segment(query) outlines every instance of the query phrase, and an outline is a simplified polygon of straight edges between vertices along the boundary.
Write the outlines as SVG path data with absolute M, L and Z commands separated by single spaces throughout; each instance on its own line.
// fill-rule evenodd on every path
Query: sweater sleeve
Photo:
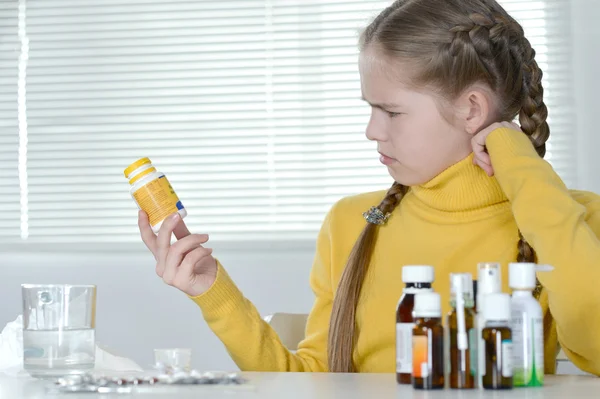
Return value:
M 245 298 L 219 262 L 216 280 L 209 290 L 199 296 L 190 298 L 200 307 L 206 321 L 211 329 L 224 344 L 231 357 L 242 371 L 273 371 L 318 372 L 327 371 L 327 336 L 333 296 L 330 280 L 330 212 L 325 219 L 317 239 L 317 249 L 310 277 L 311 287 L 316 297 L 312 310 L 308 318 L 305 337 L 294 354 L 285 347 L 276 333 L 263 319 L 253 304 Z
M 535 250 L 540 263 L 554 265 L 554 271 L 538 273 L 538 279 L 548 293 L 550 311 L 556 322 L 559 343 L 572 362 L 583 370 L 600 376 L 600 291 L 597 286 L 600 276 L 600 242 L 595 232 L 599 231 L 600 218 L 597 213 L 591 215 L 589 209 L 576 201 L 549 163 L 538 156 L 530 140 L 521 132 L 506 128 L 498 128 L 489 135 L 486 142 L 497 180 L 510 202 L 516 223 L 524 237 Z

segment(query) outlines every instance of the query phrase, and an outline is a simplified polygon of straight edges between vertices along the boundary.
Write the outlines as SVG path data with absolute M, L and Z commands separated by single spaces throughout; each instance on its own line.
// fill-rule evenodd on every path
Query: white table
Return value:
M 284 373 L 242 373 L 250 382 L 250 385 L 230 388 L 214 386 L 194 386 L 175 388 L 169 387 L 169 392 L 162 388 L 160 392 L 130 395 L 110 394 L 65 394 L 58 396 L 45 396 L 45 382 L 31 379 L 0 376 L 0 399 L 39 399 L 56 397 L 74 399 L 111 399 L 123 397 L 165 398 L 193 398 L 230 399 L 247 398 L 284 399 L 328 399 L 332 398 L 349 399 L 357 398 L 380 399 L 395 398 L 402 399 L 417 398 L 421 399 L 432 398 L 510 398 L 514 399 L 559 398 L 600 398 L 600 378 L 581 376 L 548 376 L 544 388 L 516 389 L 509 391 L 485 391 L 481 390 L 459 391 L 447 389 L 440 391 L 417 391 L 408 386 L 397 386 L 393 374 L 350 374 Z

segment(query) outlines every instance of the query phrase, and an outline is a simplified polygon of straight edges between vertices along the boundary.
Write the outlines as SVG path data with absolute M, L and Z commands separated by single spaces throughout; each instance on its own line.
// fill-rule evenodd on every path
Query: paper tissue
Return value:
M 8 323 L 4 328 L 0 334 L 0 373 L 4 373 L 11 376 L 28 376 L 28 374 L 23 368 L 23 343 L 22 334 L 23 326 L 22 315 L 20 315 L 13 321 Z M 130 359 L 118 355 L 109 351 L 96 343 L 95 356 L 95 367 L 94 371 L 103 373 L 108 372 L 142 372 L 142 368 Z

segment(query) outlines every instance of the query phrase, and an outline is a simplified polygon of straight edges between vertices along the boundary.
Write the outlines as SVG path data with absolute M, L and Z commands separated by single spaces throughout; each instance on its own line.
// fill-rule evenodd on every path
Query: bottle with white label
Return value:
M 483 389 L 482 378 L 485 373 L 485 357 L 484 342 L 482 336 L 482 331 L 486 324 L 485 316 L 483 311 L 487 295 L 493 294 L 501 292 L 501 268 L 499 263 L 483 262 L 485 263 L 478 263 L 476 304 L 477 312 L 476 324 L 477 338 L 476 360 L 476 364 L 473 365 L 477 371 L 477 386 Z
M 486 321 L 486 325 L 482 332 L 482 337 L 484 341 L 484 354 L 485 358 L 484 367 L 484 373 L 482 377 L 482 384 L 484 389 L 499 390 L 512 389 L 513 383 L 512 373 L 513 369 L 512 362 L 513 358 L 512 349 L 512 333 L 510 328 L 511 312 L 511 299 L 509 295 L 504 293 L 488 294 L 483 305 L 483 311 Z
M 412 384 L 412 332 L 414 325 L 414 314 L 413 314 L 415 294 L 422 292 L 432 292 L 431 284 L 434 280 L 434 267 L 426 265 L 407 265 L 402 268 L 402 280 L 406 284 L 398 304 L 396 315 L 396 368 L 397 382 L 401 384 Z
M 515 387 L 538 387 L 543 385 L 544 375 L 544 348 L 543 315 L 541 306 L 531 293 L 536 288 L 536 265 L 532 263 L 510 263 L 509 268 L 509 285 L 513 291 L 511 301 L 511 325 L 513 341 L 513 383 Z

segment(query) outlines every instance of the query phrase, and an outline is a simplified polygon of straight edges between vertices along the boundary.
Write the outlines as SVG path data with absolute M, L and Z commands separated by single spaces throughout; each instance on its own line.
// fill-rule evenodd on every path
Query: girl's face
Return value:
M 400 82 L 410 82 L 410 71 L 403 70 L 387 62 L 372 49 L 367 48 L 360 54 L 359 66 L 363 99 L 371 105 L 371 115 L 366 130 L 367 139 L 377 142 L 380 159 L 396 182 L 407 186 L 420 185 L 430 180 L 450 166 L 465 158 L 472 152 L 471 141 L 472 136 L 466 132 L 464 126 L 457 126 L 460 122 L 452 124 L 446 119 L 458 121 L 462 118 L 454 118 L 453 109 L 449 108 L 445 114 L 450 118 L 444 118 L 438 109 L 438 105 L 443 103 L 434 94 L 424 91 L 417 91 Z

